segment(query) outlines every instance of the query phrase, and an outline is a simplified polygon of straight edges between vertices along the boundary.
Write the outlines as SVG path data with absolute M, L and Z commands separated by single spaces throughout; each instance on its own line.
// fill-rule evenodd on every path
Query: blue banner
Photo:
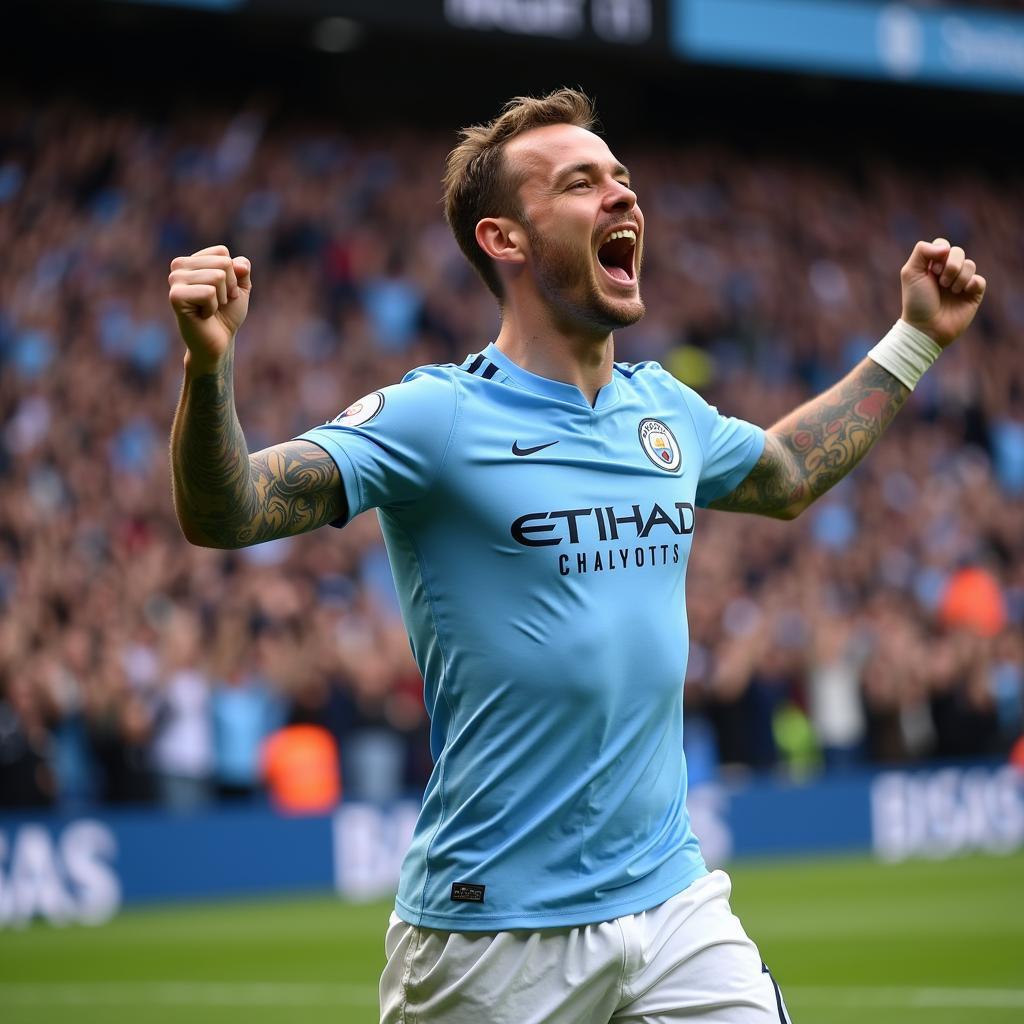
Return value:
M 1024 16 L 955 8 L 928 10 L 899 3 L 870 3 L 853 0 L 676 0 L 670 29 L 673 51 L 689 60 L 772 69 L 784 69 L 1009 92 L 1024 91 Z
M 345 803 L 331 816 L 283 817 L 264 807 L 175 817 L 158 811 L 112 812 L 94 816 L 64 818 L 49 816 L 0 818 L 0 927 L 16 927 L 38 917 L 57 923 L 98 923 L 110 918 L 125 903 L 224 898 L 333 889 L 346 899 L 375 899 L 393 893 L 419 808 L 413 800 L 389 805 Z M 980 765 L 845 777 L 798 785 L 762 779 L 737 785 L 707 784 L 693 788 L 687 804 L 707 862 L 718 867 L 737 857 L 872 851 L 882 860 L 947 857 L 970 852 L 1007 853 L 1024 847 L 1024 775 L 1012 768 Z

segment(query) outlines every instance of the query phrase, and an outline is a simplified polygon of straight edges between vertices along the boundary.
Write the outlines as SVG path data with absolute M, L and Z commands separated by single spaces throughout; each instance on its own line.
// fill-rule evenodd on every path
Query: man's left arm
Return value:
M 943 238 L 930 243 L 919 241 L 901 271 L 902 319 L 859 365 L 834 386 L 789 414 L 766 431 L 764 452 L 746 477 L 734 490 L 708 504 L 713 509 L 754 513 L 791 520 L 849 473 L 869 451 L 907 399 L 917 380 L 931 362 L 969 326 L 984 296 L 986 283 L 961 247 L 953 247 Z

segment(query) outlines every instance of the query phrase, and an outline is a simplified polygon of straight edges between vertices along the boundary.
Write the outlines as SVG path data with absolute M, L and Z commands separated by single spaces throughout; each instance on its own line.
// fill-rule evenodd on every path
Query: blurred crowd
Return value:
M 420 363 L 460 360 L 495 337 L 498 313 L 446 230 L 439 205 L 442 160 L 454 139 L 410 131 L 351 136 L 334 123 L 277 115 L 262 107 L 212 113 L 189 109 L 159 121 L 68 102 L 0 102 L 0 418 L 0 806 L 159 802 L 179 809 L 262 797 L 268 782 L 266 740 L 289 726 L 314 725 L 334 738 L 345 797 L 384 800 L 420 789 L 431 769 L 426 713 L 374 514 L 347 526 L 230 553 L 190 547 L 182 538 L 171 505 L 166 440 L 180 385 L 182 351 L 165 295 L 169 260 L 219 241 L 253 261 L 254 295 L 236 356 L 238 412 L 252 451 L 295 436 Z M 757 154 L 725 143 L 617 145 L 630 167 L 648 220 L 643 289 L 650 314 L 617 338 L 618 359 L 655 358 L 725 411 L 767 425 L 850 369 L 899 315 L 899 270 L 916 239 L 943 235 L 966 247 L 989 282 L 989 295 L 971 331 L 931 369 L 886 437 L 856 472 L 794 524 L 700 511 L 687 583 L 691 654 L 686 690 L 687 743 L 694 779 L 756 768 L 802 776 L 866 765 L 966 756 L 1005 756 L 1021 733 L 1024 695 L 1024 257 L 1019 238 L 1024 192 L 979 169 L 906 168 L 854 154 L 846 166 L 798 155 Z

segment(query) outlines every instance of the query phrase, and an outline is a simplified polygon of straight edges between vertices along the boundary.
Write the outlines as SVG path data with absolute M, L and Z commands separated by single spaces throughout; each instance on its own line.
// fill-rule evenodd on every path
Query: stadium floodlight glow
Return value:
M 337 16 L 320 19 L 314 26 L 312 32 L 312 43 L 315 48 L 328 53 L 340 53 L 349 52 L 359 46 L 364 36 L 363 26 L 355 20 Z

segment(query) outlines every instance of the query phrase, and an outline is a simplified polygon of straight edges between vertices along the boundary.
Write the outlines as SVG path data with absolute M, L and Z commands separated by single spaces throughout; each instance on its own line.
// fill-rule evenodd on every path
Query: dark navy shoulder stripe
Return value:
M 464 363 L 460 368 L 471 374 L 477 375 L 487 379 L 493 378 L 498 371 L 498 366 L 486 359 L 483 354 L 478 354 L 472 360 L 467 367 Z

